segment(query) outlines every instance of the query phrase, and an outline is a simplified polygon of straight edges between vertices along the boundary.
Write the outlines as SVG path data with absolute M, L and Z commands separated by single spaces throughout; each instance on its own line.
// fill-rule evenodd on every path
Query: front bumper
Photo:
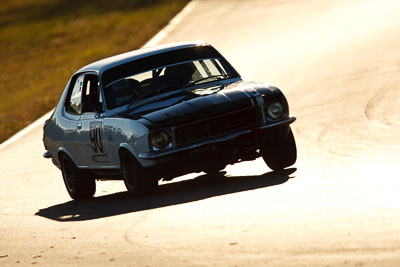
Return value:
M 210 139 L 205 140 L 200 142 L 183 147 L 173 149 L 164 151 L 150 152 L 142 152 L 138 154 L 139 158 L 149 160 L 155 160 L 163 158 L 186 151 L 195 149 L 210 145 L 226 142 L 240 137 L 254 133 L 267 131 L 267 130 L 276 128 L 288 125 L 294 122 L 297 119 L 294 117 L 290 117 L 286 119 L 278 122 L 272 123 L 254 128 L 250 129 L 250 128 L 246 129 L 233 133 L 218 137 Z

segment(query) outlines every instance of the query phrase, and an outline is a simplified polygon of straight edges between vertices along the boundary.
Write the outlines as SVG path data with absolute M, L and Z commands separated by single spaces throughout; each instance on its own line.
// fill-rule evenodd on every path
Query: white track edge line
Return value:
M 144 45 L 141 47 L 143 48 L 156 45 L 181 22 L 194 8 L 197 4 L 197 1 L 191 1 L 169 22 L 167 26 L 166 26 L 154 36 Z M 51 115 L 54 110 L 52 110 L 47 113 L 38 119 L 34 122 L 18 132 L 7 140 L 0 144 L 0 151 L 6 147 L 14 143 L 32 131 L 37 127 L 44 124 L 44 123 Z
M 166 37 L 169 33 L 175 29 L 177 25 L 181 23 L 186 16 L 194 9 L 197 4 L 197 1 L 191 1 L 169 22 L 166 26 L 148 41 L 143 47 L 144 48 L 154 46 L 160 43 L 160 41 Z
M 44 124 L 44 123 L 51 115 L 54 110 L 51 110 L 51 111 L 47 113 L 25 128 L 21 130 L 11 137 L 2 143 L 0 145 L 0 151 L 6 147 L 14 143 L 32 131 L 37 127 Z

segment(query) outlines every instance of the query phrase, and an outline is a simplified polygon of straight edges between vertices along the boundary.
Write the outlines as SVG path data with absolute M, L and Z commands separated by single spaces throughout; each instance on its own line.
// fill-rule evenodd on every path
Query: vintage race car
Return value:
M 209 44 L 195 42 L 191 43 L 178 43 L 137 50 L 101 60 L 83 67 L 71 77 L 52 116 L 45 122 L 43 140 L 46 151 L 43 156 L 50 159 L 61 171 L 69 195 L 74 199 L 92 197 L 96 189 L 95 181 L 106 179 L 123 179 L 128 191 L 134 194 L 155 189 L 160 179 L 170 180 L 175 177 L 194 172 L 217 173 L 229 164 L 256 159 L 261 156 L 272 170 L 279 170 L 294 164 L 297 156 L 296 145 L 290 126 L 296 117 L 290 117 L 287 100 L 279 89 L 269 84 L 244 82 L 239 74 L 218 51 Z

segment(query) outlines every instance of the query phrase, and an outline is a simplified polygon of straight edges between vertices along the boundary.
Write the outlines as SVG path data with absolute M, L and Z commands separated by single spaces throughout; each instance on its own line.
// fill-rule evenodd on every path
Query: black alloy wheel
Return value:
M 122 151 L 120 157 L 121 167 L 121 171 L 125 185 L 129 193 L 136 195 L 141 193 L 145 193 L 153 191 L 157 188 L 158 184 L 158 179 L 146 175 L 145 169 L 139 164 L 132 154 L 126 151 Z
M 67 155 L 63 154 L 61 157 L 61 169 L 64 183 L 69 194 L 71 198 L 75 200 L 79 199 L 88 198 L 92 197 L 95 193 L 96 187 L 95 179 L 91 178 L 84 174 L 77 168 L 73 162 Z

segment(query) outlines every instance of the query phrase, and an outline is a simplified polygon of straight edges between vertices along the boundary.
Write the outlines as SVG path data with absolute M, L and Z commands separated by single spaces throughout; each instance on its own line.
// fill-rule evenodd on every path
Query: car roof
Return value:
M 208 46 L 210 45 L 203 42 L 197 41 L 199 42 L 183 42 L 173 43 L 134 50 L 132 51 L 120 54 L 97 61 L 87 65 L 78 70 L 75 74 L 90 71 L 102 73 L 106 70 L 125 63 L 142 58 L 153 55 L 170 51 L 177 50 L 190 47 L 199 46 Z

